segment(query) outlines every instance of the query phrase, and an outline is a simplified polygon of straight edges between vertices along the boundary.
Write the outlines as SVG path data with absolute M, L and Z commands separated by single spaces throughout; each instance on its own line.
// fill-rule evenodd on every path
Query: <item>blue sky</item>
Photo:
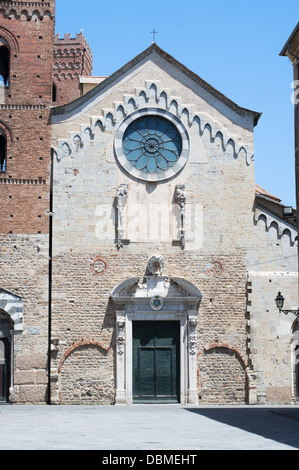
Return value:
M 108 76 L 151 45 L 153 27 L 157 31 L 156 42 L 161 48 L 240 106 L 263 113 L 255 132 L 255 165 L 256 183 L 271 193 L 281 198 L 283 204 L 295 206 L 294 135 L 294 112 L 291 100 L 293 75 L 290 60 L 278 55 L 299 20 L 299 0 L 261 0 L 215 0 L 211 2 L 200 0 L 152 0 L 148 2 L 133 0 L 85 0 L 56 0 L 56 34 L 70 33 L 74 36 L 82 30 L 93 51 L 94 66 L 93 75 Z

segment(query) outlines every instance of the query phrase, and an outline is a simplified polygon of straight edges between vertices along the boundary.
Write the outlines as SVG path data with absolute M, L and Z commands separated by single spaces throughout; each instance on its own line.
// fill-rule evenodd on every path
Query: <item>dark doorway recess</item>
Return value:
M 175 321 L 135 321 L 133 324 L 133 402 L 146 403 L 179 403 L 180 391 L 180 323 Z

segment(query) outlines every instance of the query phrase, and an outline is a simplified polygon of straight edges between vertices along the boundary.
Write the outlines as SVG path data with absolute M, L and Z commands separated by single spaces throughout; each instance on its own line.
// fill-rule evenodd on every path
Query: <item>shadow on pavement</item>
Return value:
M 276 407 L 270 408 L 264 407 L 260 409 L 256 408 L 243 408 L 234 407 L 222 408 L 208 407 L 202 408 L 185 408 L 189 411 L 206 417 L 215 421 L 220 422 L 263 437 L 299 449 L 299 407 L 293 408 L 284 408 Z

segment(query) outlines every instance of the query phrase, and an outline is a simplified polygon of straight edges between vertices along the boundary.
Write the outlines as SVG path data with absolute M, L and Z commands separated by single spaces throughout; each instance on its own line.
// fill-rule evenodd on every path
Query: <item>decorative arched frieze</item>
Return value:
M 261 221 L 264 223 L 266 232 L 269 232 L 270 228 L 274 228 L 277 234 L 277 238 L 280 239 L 283 237 L 289 237 L 290 243 L 292 247 L 295 243 L 297 235 L 297 231 L 295 227 L 280 219 L 273 213 L 266 209 L 256 205 L 254 213 L 254 224 L 257 225 Z
M 220 138 L 223 149 L 226 150 L 229 143 L 234 150 L 235 158 L 244 153 L 247 165 L 253 160 L 252 144 L 239 143 L 239 138 L 229 135 L 228 131 L 220 122 L 215 120 L 206 113 L 193 111 L 193 105 L 181 103 L 181 98 L 177 97 L 171 95 L 168 89 L 160 88 L 159 81 L 147 81 L 145 88 L 135 88 L 135 95 L 124 95 L 122 102 L 114 102 L 112 109 L 103 109 L 103 116 L 91 116 L 90 123 L 86 124 L 91 127 L 92 133 L 96 134 L 99 129 L 103 131 L 112 129 L 120 124 L 124 118 L 134 111 L 142 109 L 146 107 L 154 107 L 165 110 L 171 113 L 179 119 L 184 118 L 185 125 L 190 128 L 192 127 L 202 137 L 207 127 L 210 129 L 210 139 L 212 143 L 215 140 L 216 136 Z M 66 113 L 64 112 L 72 113 L 78 105 L 76 101 L 72 104 L 58 107 L 52 110 L 53 116 Z M 88 95 L 93 95 L 91 90 Z
M 6 18 L 22 19 L 24 18 L 28 21 L 36 19 L 41 20 L 45 18 L 54 18 L 54 14 L 49 10 L 50 4 L 49 2 L 14 2 L 13 7 L 15 8 L 11 8 L 12 4 L 11 2 L 5 2 L 7 3 L 2 2 L 0 12 Z M 35 9 L 38 5 L 39 10 Z M 25 5 L 28 8 L 24 8 Z

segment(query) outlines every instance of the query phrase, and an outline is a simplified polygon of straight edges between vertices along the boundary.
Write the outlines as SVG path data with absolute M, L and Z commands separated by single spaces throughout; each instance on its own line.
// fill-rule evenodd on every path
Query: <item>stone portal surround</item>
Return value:
M 111 297 L 115 305 L 116 319 L 116 342 L 117 346 L 116 361 L 116 404 L 132 404 L 133 400 L 132 379 L 133 357 L 132 359 L 133 321 L 180 321 L 180 404 L 198 404 L 197 373 L 197 339 L 196 335 L 198 308 L 202 295 L 198 288 L 186 279 L 174 277 L 170 278 L 162 275 L 165 260 L 160 256 L 153 256 L 148 261 L 147 274 L 143 281 L 135 277 L 122 282 L 113 290 Z M 154 307 L 150 308 L 152 298 L 158 296 L 163 300 L 158 312 Z M 154 271 L 152 268 L 154 263 Z

